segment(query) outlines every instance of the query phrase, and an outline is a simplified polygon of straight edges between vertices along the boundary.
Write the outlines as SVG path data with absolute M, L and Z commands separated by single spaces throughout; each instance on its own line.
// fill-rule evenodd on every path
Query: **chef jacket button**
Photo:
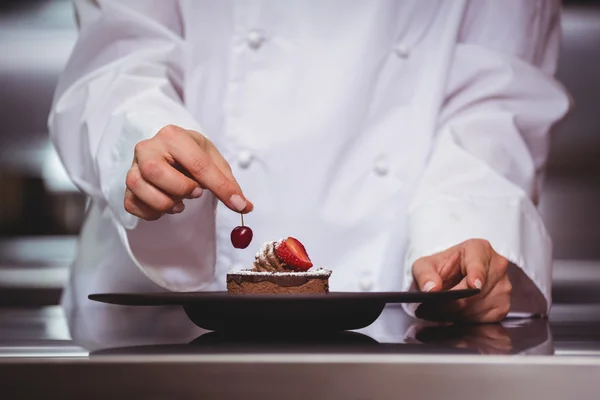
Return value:
M 239 153 L 237 161 L 238 164 L 241 168 L 246 169 L 249 167 L 252 162 L 253 158 L 253 154 L 249 151 L 245 150 Z
M 264 36 L 259 31 L 255 30 L 248 32 L 247 39 L 247 41 L 249 46 L 254 49 L 258 49 L 262 44 L 264 40 Z
M 364 291 L 368 291 L 372 289 L 373 285 L 373 280 L 371 277 L 365 276 L 360 279 L 359 284 L 360 288 Z
M 395 51 L 398 57 L 402 58 L 406 58 L 408 57 L 410 53 L 410 49 L 409 48 L 406 44 L 401 43 L 396 46 Z
M 380 159 L 375 162 L 374 169 L 375 173 L 380 176 L 384 176 L 388 174 L 389 172 L 389 165 L 387 161 L 383 159 Z

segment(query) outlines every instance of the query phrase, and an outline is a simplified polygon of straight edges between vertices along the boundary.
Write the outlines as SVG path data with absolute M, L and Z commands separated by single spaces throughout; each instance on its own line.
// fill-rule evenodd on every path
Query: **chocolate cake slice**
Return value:
M 324 294 L 329 292 L 329 286 L 328 281 L 332 271 L 321 268 L 314 268 L 312 263 L 303 245 L 295 238 L 289 237 L 278 241 L 270 241 L 263 244 L 257 253 L 251 269 L 232 271 L 227 274 L 227 291 L 232 294 Z
M 319 268 L 301 272 L 268 272 L 249 270 L 232 271 L 227 274 L 227 289 L 230 294 L 325 294 L 329 292 L 329 285 L 328 281 L 331 274 L 330 270 Z

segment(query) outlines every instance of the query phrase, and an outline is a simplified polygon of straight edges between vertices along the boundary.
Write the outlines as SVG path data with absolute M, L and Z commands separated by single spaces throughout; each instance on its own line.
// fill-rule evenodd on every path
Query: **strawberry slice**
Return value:
M 275 252 L 278 258 L 292 269 L 296 271 L 305 271 L 311 268 L 313 265 L 303 245 L 296 239 L 292 237 L 289 237 L 284 240 L 275 248 Z

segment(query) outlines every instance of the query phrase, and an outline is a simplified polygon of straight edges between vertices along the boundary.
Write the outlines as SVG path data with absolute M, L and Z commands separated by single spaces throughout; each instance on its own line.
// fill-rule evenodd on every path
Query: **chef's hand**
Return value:
M 166 213 L 174 214 L 182 212 L 184 208 L 183 199 L 199 198 L 205 189 L 210 191 L 229 208 L 237 212 L 246 213 L 252 211 L 253 205 L 244 196 L 241 189 L 233 176 L 229 165 L 210 140 L 197 132 L 170 125 L 163 128 L 152 138 L 139 142 L 135 147 L 133 163 L 126 177 L 126 190 L 124 200 L 125 209 L 130 213 L 146 220 L 156 220 Z
M 416 316 L 422 319 L 438 321 L 489 323 L 501 321 L 509 312 L 512 287 L 508 277 L 508 260 L 496 253 L 488 241 L 480 239 L 472 239 L 439 253 L 418 259 L 413 265 L 412 271 L 414 279 L 420 290 L 425 292 L 456 289 L 481 288 L 481 293 L 471 297 L 443 304 L 423 303 L 416 309 Z

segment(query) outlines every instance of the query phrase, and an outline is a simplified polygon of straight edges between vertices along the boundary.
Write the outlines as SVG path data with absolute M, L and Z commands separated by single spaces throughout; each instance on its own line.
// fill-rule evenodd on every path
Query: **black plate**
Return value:
M 468 289 L 433 293 L 411 292 L 374 292 L 368 293 L 346 292 L 333 292 L 321 295 L 231 295 L 226 292 L 186 292 L 142 293 L 117 293 L 95 294 L 87 296 L 92 300 L 112 304 L 134 306 L 154 306 L 177 305 L 182 306 L 190 319 L 198 326 L 207 330 L 220 331 L 224 330 L 239 331 L 285 330 L 300 331 L 323 330 L 334 331 L 359 329 L 368 326 L 378 318 L 387 303 L 415 303 L 446 302 L 475 295 L 480 291 L 476 289 Z

